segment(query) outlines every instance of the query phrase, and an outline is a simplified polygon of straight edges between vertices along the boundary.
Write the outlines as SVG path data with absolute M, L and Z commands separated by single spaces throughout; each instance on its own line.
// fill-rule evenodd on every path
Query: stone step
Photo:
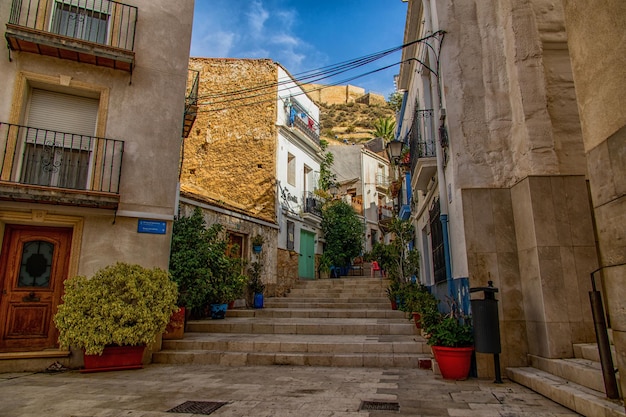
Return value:
M 597 362 L 600 362 L 600 357 L 598 348 L 596 343 L 583 343 L 579 344 L 573 344 L 574 356 L 578 358 L 586 359 Z M 612 356 L 613 363 L 616 367 L 617 362 L 616 361 L 615 348 L 612 344 L 610 347 Z
M 386 293 L 381 293 L 377 291 L 370 291 L 367 289 L 361 289 L 353 291 L 345 290 L 323 290 L 317 289 L 313 290 L 311 289 L 294 289 L 289 292 L 289 297 L 299 298 L 320 297 L 324 297 L 336 299 L 339 298 L 370 298 L 374 297 L 379 298 L 386 298 Z
M 420 362 L 430 360 L 430 355 L 409 354 L 369 353 L 345 354 L 323 353 L 286 353 L 252 352 L 202 351 L 161 351 L 153 354 L 153 361 L 157 363 L 178 364 L 192 364 L 232 366 L 260 366 L 273 365 L 306 366 L 349 367 L 395 368 L 420 368 Z
M 563 378 L 533 367 L 523 367 L 521 368 L 507 368 L 506 371 L 508 378 L 515 382 L 525 386 L 566 407 L 586 417 L 626 417 L 624 405 L 621 401 L 616 401 L 608 400 L 603 392 L 597 391 Z
M 579 358 L 563 359 L 554 359 L 544 358 L 533 355 L 529 355 L 530 365 L 535 368 L 575 383 L 600 392 L 604 392 L 605 390 L 600 363 L 586 359 Z
M 327 297 L 325 294 L 313 297 L 280 297 L 282 298 L 269 297 L 264 300 L 269 306 L 276 302 L 282 302 L 287 301 L 293 304 L 298 303 L 303 303 L 336 304 L 359 304 L 363 305 L 376 304 L 383 304 L 388 307 L 391 305 L 387 298 L 377 297 L 367 297 L 369 298 L 347 296 L 339 298 Z
M 212 351 L 289 353 L 323 353 L 346 354 L 365 353 L 369 354 L 378 353 L 427 354 L 431 352 L 430 348 L 422 337 L 416 336 L 395 335 L 391 336 L 351 336 L 329 335 L 325 336 L 315 335 L 293 335 L 279 334 L 275 335 L 257 334 L 246 335 L 225 333 L 185 333 L 184 339 L 178 340 L 163 340 L 163 350 L 184 351 L 198 351 L 203 350 Z
M 202 320 L 188 321 L 186 330 L 190 332 L 217 333 L 242 333 L 265 334 L 307 334 L 330 335 L 383 335 L 387 334 L 394 335 L 417 335 L 416 327 L 404 319 L 375 319 L 327 318 L 316 320 L 304 318 L 239 318 L 235 317 L 221 320 Z
M 252 317 L 295 318 L 367 318 L 390 319 L 399 319 L 408 318 L 404 312 L 396 310 L 386 309 L 377 310 L 367 309 L 329 309 L 325 310 L 321 309 L 304 308 L 300 309 L 292 308 L 263 308 L 261 309 L 233 309 L 227 311 L 227 317 Z
M 336 301 L 334 302 L 304 301 L 293 301 L 287 298 L 282 298 L 278 299 L 266 299 L 263 305 L 268 308 L 274 308 L 311 309 L 356 309 L 361 310 L 365 309 L 386 310 L 390 310 L 390 301 L 370 303 L 340 302 Z

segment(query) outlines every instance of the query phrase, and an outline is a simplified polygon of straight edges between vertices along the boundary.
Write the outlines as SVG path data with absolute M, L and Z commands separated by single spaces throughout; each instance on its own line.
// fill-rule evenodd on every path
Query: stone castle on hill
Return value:
M 307 93 L 311 99 L 318 103 L 323 103 L 329 105 L 336 104 L 359 103 L 370 105 L 377 104 L 386 105 L 386 100 L 383 95 L 371 92 L 366 93 L 364 88 L 350 85 L 327 86 L 320 84 L 303 84 L 302 87 Z

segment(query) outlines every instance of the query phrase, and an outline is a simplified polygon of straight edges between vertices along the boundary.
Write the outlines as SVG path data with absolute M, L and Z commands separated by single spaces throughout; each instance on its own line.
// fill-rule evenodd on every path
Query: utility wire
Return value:
M 223 91 L 202 95 L 198 97 L 199 99 L 210 98 L 214 98 L 238 94 L 243 94 L 295 82 L 301 84 L 308 82 L 311 83 L 318 81 L 361 67 L 384 57 L 392 53 L 417 43 L 424 42 L 428 45 L 425 41 L 438 36 L 444 33 L 442 30 L 435 33 L 400 46 L 381 51 L 358 58 L 323 67 L 294 74 L 292 79 L 284 80 L 237 90 Z M 251 96 L 236 98 L 241 99 L 252 98 L 256 95 Z M 330 85 L 339 85 L 336 83 Z
M 292 94 L 291 95 L 292 97 L 302 95 L 313 91 L 317 91 L 330 86 L 340 85 L 352 80 L 366 76 L 389 68 L 407 61 L 401 61 L 396 63 L 379 68 L 375 70 L 371 71 L 328 85 L 323 86 Z M 277 98 L 274 92 L 272 92 L 272 96 L 271 98 L 253 102 L 249 103 L 235 104 L 235 105 L 213 109 L 198 110 L 198 113 L 205 112 L 213 112 L 220 111 L 242 107 L 252 105 L 261 104 L 267 102 L 275 101 Z M 203 103 L 205 106 L 210 104 Z

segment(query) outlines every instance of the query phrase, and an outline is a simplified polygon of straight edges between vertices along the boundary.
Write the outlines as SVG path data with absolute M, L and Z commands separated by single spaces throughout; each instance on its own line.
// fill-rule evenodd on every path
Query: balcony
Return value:
M 382 222 L 388 221 L 393 218 L 393 208 L 389 206 L 379 206 L 378 215 L 379 213 L 379 221 Z
M 388 189 L 390 185 L 390 180 L 389 176 L 382 174 L 376 174 L 375 181 L 376 187 L 380 190 L 378 191 L 386 192 Z
M 354 210 L 355 210 L 356 214 L 362 216 L 363 214 L 363 201 L 361 197 L 352 197 L 351 200 L 351 205 Z
M 0 200 L 7 200 L 115 209 L 119 203 L 119 189 L 124 145 L 123 141 L 60 132 L 4 123 L 0 122 Z
M 303 209 L 304 213 L 309 213 L 321 218 L 321 212 L 322 200 L 318 196 L 311 192 L 305 192 L 303 198 Z
M 290 101 L 291 105 L 285 108 L 287 118 L 289 126 L 304 134 L 309 139 L 313 141 L 316 145 L 320 145 L 319 131 L 320 131 L 319 123 L 309 116 L 302 105 L 291 96 Z
M 5 35 L 10 50 L 38 54 L 132 72 L 135 54 L 133 50 L 138 8 L 109 0 L 13 0 L 9 21 L 6 25 Z
M 431 178 L 436 174 L 437 167 L 436 162 L 436 150 L 435 133 L 433 115 L 433 110 L 428 109 L 426 110 L 416 110 L 414 117 L 413 124 L 409 138 L 411 170 L 416 189 L 426 191 Z
M 184 124 L 183 127 L 183 139 L 188 137 L 197 116 L 198 104 L 199 73 L 199 71 L 189 69 L 188 72 L 187 86 L 185 98 Z

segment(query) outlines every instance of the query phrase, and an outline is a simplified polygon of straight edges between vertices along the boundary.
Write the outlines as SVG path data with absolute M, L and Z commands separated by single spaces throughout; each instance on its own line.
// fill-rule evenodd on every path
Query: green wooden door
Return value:
M 301 229 L 300 240 L 299 272 L 300 278 L 309 279 L 315 279 L 315 263 L 314 240 L 315 235 L 312 233 Z

